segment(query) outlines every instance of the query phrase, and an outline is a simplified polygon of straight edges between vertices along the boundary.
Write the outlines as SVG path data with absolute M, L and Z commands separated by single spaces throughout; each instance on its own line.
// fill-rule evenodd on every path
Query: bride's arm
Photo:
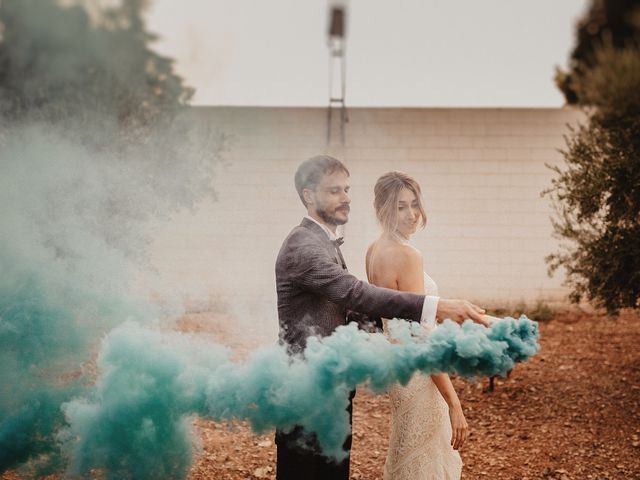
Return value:
M 396 259 L 396 268 L 397 290 L 421 294 L 425 294 L 424 285 L 424 271 L 422 254 L 416 249 L 408 245 L 402 245 L 399 249 Z
M 449 415 L 452 428 L 452 434 L 451 445 L 456 450 L 462 446 L 466 440 L 469 432 L 468 425 L 463 413 L 460 401 L 449 377 L 446 373 L 431 375 L 431 378 L 449 407 Z
M 455 449 L 461 448 L 468 436 L 468 425 L 463 413 L 460 401 L 449 377 L 446 373 L 431 375 L 431 378 L 449 407 L 449 415 L 452 428 L 451 446 Z M 423 259 L 421 253 L 417 250 L 409 246 L 403 246 L 401 255 L 398 255 L 401 267 L 398 271 L 398 289 L 415 293 L 424 293 L 424 274 Z

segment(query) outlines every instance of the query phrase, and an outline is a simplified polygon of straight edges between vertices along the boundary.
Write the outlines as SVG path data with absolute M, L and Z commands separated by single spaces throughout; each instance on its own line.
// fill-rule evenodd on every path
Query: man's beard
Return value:
M 343 225 L 347 223 L 347 220 L 344 220 L 336 218 L 335 215 L 325 210 L 319 210 L 319 209 L 315 211 L 321 219 L 326 223 L 332 225 Z M 344 206 L 339 208 L 335 210 L 340 210 L 345 209 L 348 213 L 350 210 L 349 206 Z

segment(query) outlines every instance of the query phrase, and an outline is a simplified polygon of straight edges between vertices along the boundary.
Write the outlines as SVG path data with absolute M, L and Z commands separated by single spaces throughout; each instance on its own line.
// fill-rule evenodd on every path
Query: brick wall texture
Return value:
M 345 226 L 343 252 L 351 272 L 364 279 L 364 256 L 367 246 L 379 233 L 373 210 L 373 187 L 378 176 L 390 170 L 401 170 L 415 177 L 422 186 L 429 221 L 426 229 L 417 233 L 412 243 L 424 253 L 426 271 L 438 282 L 441 296 L 467 298 L 483 305 L 510 306 L 522 301 L 566 302 L 567 289 L 562 286 L 562 272 L 549 279 L 544 257 L 557 249 L 558 241 L 553 238 L 549 216 L 553 213 L 548 198 L 539 194 L 550 185 L 553 174 L 544 164 L 556 165 L 561 162 L 567 125 L 580 121 L 580 113 L 571 109 L 496 109 L 366 108 L 350 109 L 344 145 L 340 142 L 339 125 L 332 125 L 332 142 L 327 143 L 327 110 L 322 108 L 194 107 L 189 120 L 200 126 L 206 125 L 227 135 L 226 148 L 213 185 L 218 199 L 200 203 L 193 212 L 179 213 L 159 234 L 154 249 L 154 263 L 171 288 L 191 299 L 191 305 L 226 307 L 236 316 L 275 324 L 274 261 L 283 238 L 305 213 L 293 186 L 293 175 L 300 161 L 322 152 L 340 157 L 351 171 L 352 203 L 350 222 Z

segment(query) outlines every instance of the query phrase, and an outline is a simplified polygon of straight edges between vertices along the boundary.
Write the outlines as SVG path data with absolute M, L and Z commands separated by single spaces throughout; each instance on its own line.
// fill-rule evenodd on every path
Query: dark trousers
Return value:
M 314 433 L 305 432 L 301 426 L 296 426 L 291 432 L 287 433 L 277 430 L 275 440 L 277 447 L 277 463 L 276 480 L 349 480 L 349 467 L 350 455 L 338 463 L 322 454 Z M 352 400 L 355 393 L 351 391 L 348 409 L 350 425 L 352 418 Z M 352 437 L 350 433 L 343 446 L 346 451 L 350 452 L 352 441 Z

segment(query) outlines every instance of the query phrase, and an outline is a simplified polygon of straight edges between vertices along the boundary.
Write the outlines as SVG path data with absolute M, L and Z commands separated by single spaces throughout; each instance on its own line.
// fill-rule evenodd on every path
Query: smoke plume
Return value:
M 413 335 L 414 326 L 398 320 L 393 333 L 402 343 L 392 343 L 383 334 L 369 334 L 351 324 L 322 339 L 311 338 L 303 357 L 290 358 L 282 346 L 265 347 L 252 353 L 246 362 L 233 363 L 226 348 L 180 333 L 161 333 L 129 323 L 116 329 L 105 339 L 99 360 L 99 367 L 104 373 L 91 396 L 66 403 L 64 409 L 69 425 L 65 436 L 73 460 L 70 473 L 83 474 L 94 468 L 103 469 L 109 478 L 184 478 L 191 461 L 190 417 L 196 415 L 216 420 L 247 420 L 258 434 L 276 427 L 285 430 L 301 425 L 316 433 L 325 454 L 340 459 L 345 456 L 342 446 L 350 430 L 346 409 L 350 390 L 365 382 L 378 393 L 396 382 L 406 383 L 414 373 L 448 372 L 468 377 L 506 373 L 516 362 L 526 360 L 538 350 L 538 331 L 536 323 L 523 317 L 518 320 L 506 317 L 487 329 L 469 321 L 461 326 L 447 321 L 428 336 Z

